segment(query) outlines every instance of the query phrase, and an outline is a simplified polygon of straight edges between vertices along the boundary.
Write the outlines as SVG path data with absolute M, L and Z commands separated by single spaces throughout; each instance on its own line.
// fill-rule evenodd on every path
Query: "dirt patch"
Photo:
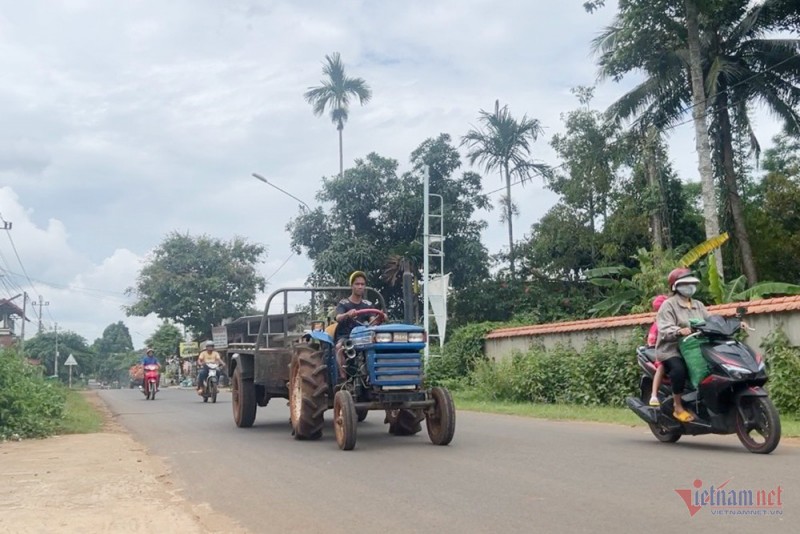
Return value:
M 195 505 L 188 502 L 173 485 L 169 470 L 161 460 L 148 455 L 146 449 L 130 437 L 112 418 L 105 404 L 94 393 L 86 396 L 104 416 L 105 422 L 102 433 L 60 436 L 44 439 L 0 444 L 0 532 L 28 533 L 73 532 L 112 532 L 141 533 L 158 532 L 203 533 L 211 532 L 242 533 L 248 532 L 232 520 L 215 512 L 207 504 Z

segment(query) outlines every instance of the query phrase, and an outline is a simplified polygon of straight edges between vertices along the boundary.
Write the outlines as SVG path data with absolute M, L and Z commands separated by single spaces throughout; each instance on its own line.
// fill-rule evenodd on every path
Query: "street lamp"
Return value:
M 272 183 L 262 176 L 256 173 L 252 173 L 252 176 L 270 186 L 278 190 L 301 203 L 308 211 L 312 211 L 311 210 L 310 206 L 304 201 L 295 196 Z

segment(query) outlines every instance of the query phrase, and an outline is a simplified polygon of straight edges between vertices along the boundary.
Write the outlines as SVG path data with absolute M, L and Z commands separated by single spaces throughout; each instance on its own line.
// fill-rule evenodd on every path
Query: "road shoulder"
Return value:
M 105 424 L 101 433 L 57 436 L 41 440 L 0 443 L 0 478 L 5 482 L 0 488 L 0 532 L 115 532 L 138 533 L 161 532 L 204 533 L 212 532 L 247 533 L 232 520 L 214 511 L 206 504 L 191 504 L 178 490 L 165 463 L 160 459 L 149 455 L 147 449 L 135 440 L 119 425 L 114 422 L 110 412 L 95 392 L 87 392 L 87 399 L 104 414 Z

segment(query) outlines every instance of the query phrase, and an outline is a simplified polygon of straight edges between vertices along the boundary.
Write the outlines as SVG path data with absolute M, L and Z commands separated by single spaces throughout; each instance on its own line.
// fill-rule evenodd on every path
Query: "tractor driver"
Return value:
M 358 323 L 355 319 L 358 310 L 374 308 L 371 302 L 363 298 L 366 288 L 366 274 L 362 271 L 354 271 L 349 278 L 351 289 L 351 295 L 347 298 L 340 301 L 337 305 L 335 310 L 336 314 L 335 319 L 337 323 L 334 337 L 335 341 L 347 336 Z
M 363 298 L 366 288 L 366 274 L 362 271 L 355 271 L 349 276 L 349 281 L 351 288 L 351 295 L 347 298 L 342 300 L 337 304 L 335 312 L 336 327 L 333 338 L 336 343 L 336 354 L 340 377 L 342 379 L 346 378 L 344 364 L 344 351 L 342 339 L 348 336 L 354 327 L 359 325 L 355 318 L 359 310 L 374 308 L 371 302 Z

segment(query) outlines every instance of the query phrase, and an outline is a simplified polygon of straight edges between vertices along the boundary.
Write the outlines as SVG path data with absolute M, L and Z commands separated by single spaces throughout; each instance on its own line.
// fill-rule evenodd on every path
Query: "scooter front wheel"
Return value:
M 778 446 L 781 435 L 781 427 L 779 415 L 772 401 L 767 397 L 741 397 L 737 411 L 736 420 L 736 433 L 741 443 L 751 452 L 761 454 L 769 454 Z

